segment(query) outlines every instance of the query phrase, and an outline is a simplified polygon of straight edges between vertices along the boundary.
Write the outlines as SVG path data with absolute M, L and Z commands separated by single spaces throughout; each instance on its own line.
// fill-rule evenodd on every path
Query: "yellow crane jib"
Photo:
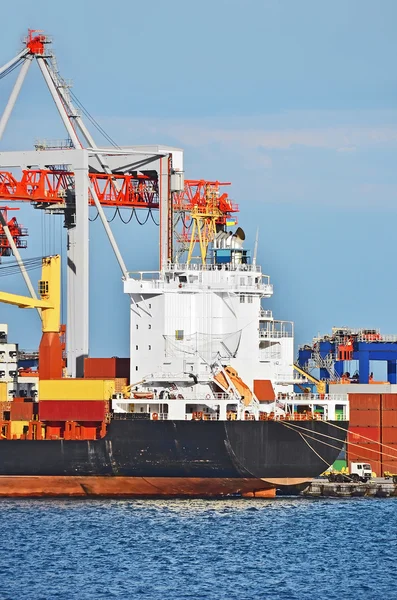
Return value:
M 59 255 L 42 258 L 42 276 L 38 288 L 40 299 L 4 292 L 0 292 L 0 302 L 17 306 L 21 308 L 41 308 L 42 312 L 42 337 L 39 349 L 39 375 L 41 379 L 56 379 L 62 377 L 62 350 L 60 340 L 60 315 L 61 293 L 61 258 Z
M 297 364 L 293 364 L 293 368 L 299 373 L 305 377 L 306 379 L 315 384 L 316 388 L 318 394 L 325 394 L 326 392 L 326 382 L 318 379 L 313 376 L 304 369 L 298 365 Z
M 61 257 L 57 255 L 43 258 L 42 265 L 42 276 L 38 286 L 38 290 L 40 299 L 4 292 L 0 292 L 0 302 L 12 305 L 16 305 L 20 308 L 42 308 L 42 332 L 60 332 L 60 311 L 61 289 Z

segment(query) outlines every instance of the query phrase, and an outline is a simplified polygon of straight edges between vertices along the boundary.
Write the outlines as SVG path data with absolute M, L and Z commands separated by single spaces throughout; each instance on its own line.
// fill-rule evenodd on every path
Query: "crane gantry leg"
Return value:
M 28 55 L 25 59 L 17 78 L 4 111 L 1 117 L 0 122 L 0 141 L 2 137 L 20 91 L 30 66 L 32 62 L 33 56 Z

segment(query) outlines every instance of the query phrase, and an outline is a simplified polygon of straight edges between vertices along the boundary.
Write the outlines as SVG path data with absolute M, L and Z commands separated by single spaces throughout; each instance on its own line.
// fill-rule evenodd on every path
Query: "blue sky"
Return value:
M 395 166 L 397 145 L 397 77 L 395 68 L 397 3 L 393 0 L 336 0 L 327 3 L 316 0 L 204 0 L 194 3 L 178 0 L 143 2 L 119 0 L 113 5 L 99 1 L 59 3 L 21 0 L 2 7 L 3 32 L 0 47 L 0 65 L 15 55 L 28 28 L 40 28 L 52 36 L 62 77 L 73 79 L 73 91 L 118 144 L 161 143 L 184 147 L 186 177 L 232 181 L 230 194 L 240 206 L 239 222 L 253 242 L 257 225 L 260 229 L 259 260 L 275 285 L 274 298 L 268 302 L 277 317 L 296 321 L 296 343 L 303 343 L 336 325 L 379 327 L 385 333 L 397 333 L 395 236 L 397 177 Z M 91 294 L 90 339 L 92 355 L 128 355 L 128 301 L 123 295 L 118 268 L 97 220 L 91 227 Z M 0 147 L 4 149 L 30 149 L 37 138 L 66 138 L 39 71 L 34 64 Z M 155 225 L 124 224 L 114 221 L 114 230 L 129 269 L 156 269 L 158 251 Z M 46 219 L 26 205 L 20 212 L 20 220 L 30 228 L 29 248 L 23 255 L 28 257 L 60 249 L 64 243 L 58 218 Z M 25 347 L 36 347 L 40 338 L 39 324 L 34 313 L 0 305 L 0 322 L 9 322 L 11 337 Z M 0 82 L 0 109 L 5 104 L 14 74 Z M 19 279 L 1 280 L 3 288 L 22 293 L 24 289 Z M 104 142 L 93 130 L 98 144 Z

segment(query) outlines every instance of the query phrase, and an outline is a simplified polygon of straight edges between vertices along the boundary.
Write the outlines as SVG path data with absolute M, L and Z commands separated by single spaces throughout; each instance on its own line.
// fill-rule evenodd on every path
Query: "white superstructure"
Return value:
M 227 253 L 215 245 L 214 258 L 206 264 L 171 264 L 162 271 L 152 272 L 142 271 L 130 273 L 124 284 L 124 291 L 130 295 L 131 303 L 130 389 L 128 395 L 122 395 L 112 404 L 115 412 L 142 413 L 142 418 L 168 419 L 222 419 L 294 418 L 298 413 L 329 419 L 335 418 L 336 405 L 346 399 L 328 396 L 303 396 L 293 393 L 293 326 L 291 322 L 275 320 L 271 312 L 262 303 L 273 295 L 273 288 L 268 275 L 263 274 L 260 267 L 249 262 L 248 255 L 241 248 L 241 239 L 234 249 L 230 244 Z
M 175 418 L 185 418 L 185 414 L 212 411 L 208 407 L 216 402 L 216 415 L 224 418 L 232 412 L 239 418 L 244 414 L 257 415 L 261 404 L 270 410 L 276 394 L 293 393 L 293 323 L 274 319 L 272 313 L 262 303 L 273 295 L 273 288 L 268 275 L 262 273 L 261 267 L 250 261 L 248 252 L 243 249 L 242 236 L 221 230 L 214 239 L 211 258 L 207 263 L 169 264 L 165 269 L 154 272 L 141 271 L 129 273 L 124 283 L 124 291 L 131 297 L 130 347 L 131 373 L 131 397 L 138 401 L 141 396 L 145 403 L 134 402 L 134 411 L 146 412 L 158 400 L 173 397 L 186 400 L 184 407 L 170 409 Z M 157 409 L 162 413 L 163 409 L 159 404 Z
M 218 361 L 225 365 L 232 365 L 246 384 L 253 390 L 256 381 L 270 380 L 276 391 L 292 392 L 293 370 L 293 323 L 274 320 L 271 311 L 263 308 L 262 301 L 274 294 L 269 276 L 263 274 L 259 266 L 247 264 L 200 264 L 180 265 L 174 264 L 163 272 L 140 272 L 130 273 L 123 290 L 131 295 L 131 382 L 138 381 L 156 373 L 209 373 L 212 364 Z

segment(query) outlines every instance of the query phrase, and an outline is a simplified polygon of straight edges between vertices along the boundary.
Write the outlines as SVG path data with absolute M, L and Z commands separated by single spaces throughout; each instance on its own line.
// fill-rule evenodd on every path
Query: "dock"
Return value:
M 296 494 L 305 497 L 333 497 L 337 498 L 346 497 L 380 497 L 384 498 L 397 496 L 397 485 L 391 479 L 379 478 L 375 478 L 367 483 L 331 483 L 324 479 L 315 479 L 304 489 Z

